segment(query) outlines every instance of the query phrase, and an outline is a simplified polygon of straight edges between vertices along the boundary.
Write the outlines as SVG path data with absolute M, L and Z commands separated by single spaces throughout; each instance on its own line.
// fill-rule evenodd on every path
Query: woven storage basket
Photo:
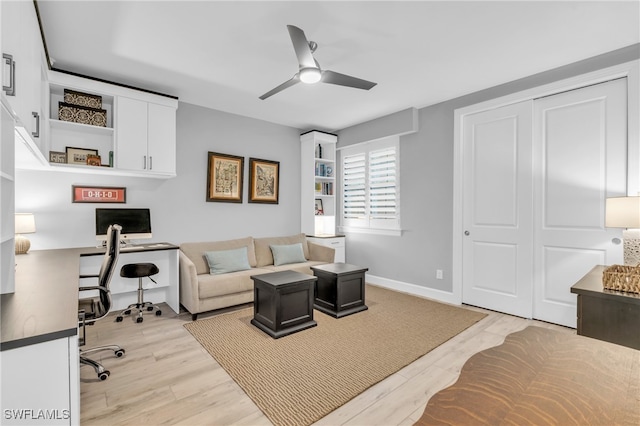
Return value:
M 616 265 L 609 266 L 603 272 L 603 287 L 607 289 L 635 293 L 640 293 L 640 267 Z

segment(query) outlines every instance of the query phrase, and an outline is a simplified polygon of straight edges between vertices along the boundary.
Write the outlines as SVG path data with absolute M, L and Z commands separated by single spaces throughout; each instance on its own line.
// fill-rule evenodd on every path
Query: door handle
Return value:
M 465 230 L 464 233 L 465 236 L 469 236 L 470 234 L 471 233 L 467 230 Z
M 149 170 L 152 170 L 152 156 L 149 156 Z
M 618 238 L 614 238 L 610 241 L 615 245 L 619 245 L 621 242 L 622 241 Z
M 146 156 L 147 155 L 143 156 L 143 169 L 146 170 Z
M 3 53 L 3 59 L 8 66 L 9 64 L 10 71 L 9 73 L 10 77 L 9 82 L 9 86 L 4 86 L 4 84 L 2 88 L 4 92 L 5 91 L 7 96 L 15 96 L 15 62 L 12 55 Z
M 39 135 L 40 129 L 40 116 L 38 112 L 32 112 L 32 116 L 36 118 L 36 129 L 32 134 L 33 137 L 37 138 L 41 135 Z

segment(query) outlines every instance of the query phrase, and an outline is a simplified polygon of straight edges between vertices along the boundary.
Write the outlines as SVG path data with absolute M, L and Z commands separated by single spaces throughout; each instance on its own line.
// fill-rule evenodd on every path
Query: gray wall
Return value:
M 300 151 L 299 130 L 248 118 L 180 103 L 177 127 L 177 178 L 167 180 L 98 176 L 52 172 L 18 171 L 16 179 L 16 212 L 35 212 L 38 231 L 30 236 L 33 249 L 88 246 L 94 244 L 94 204 L 71 204 L 71 184 L 127 186 L 128 207 L 151 207 L 155 241 L 183 242 L 227 239 L 248 236 L 288 235 L 299 232 L 300 176 L 299 161 Z M 368 267 L 371 275 L 433 289 L 452 291 L 453 137 L 454 110 L 459 108 L 639 58 L 640 44 L 614 52 L 418 110 L 418 131 L 401 137 L 401 201 L 403 233 L 401 237 L 358 234 L 347 234 L 347 262 Z M 245 157 L 245 190 L 242 204 L 205 202 L 207 150 Z M 281 162 L 280 205 L 247 204 L 248 160 L 251 156 Z M 391 116 L 339 131 L 338 147 L 389 134 L 381 123 L 391 123 L 401 129 L 413 126 L 405 113 Z M 444 270 L 444 280 L 435 280 L 435 269 Z
M 367 266 L 371 275 L 404 283 L 451 292 L 452 288 L 453 212 L 453 169 L 454 111 L 460 108 L 564 79 L 640 58 L 640 45 L 636 44 L 613 52 L 444 102 L 418 110 L 418 132 L 401 137 L 400 146 L 401 189 L 401 226 L 404 230 L 401 237 L 351 233 L 347 235 L 346 256 L 349 263 Z M 378 134 L 379 122 L 394 119 L 393 115 L 351 127 L 338 132 L 338 148 L 365 140 L 386 136 L 382 133 Z M 444 279 L 439 281 L 435 278 L 437 269 L 443 269 Z
M 37 232 L 28 236 L 34 249 L 92 246 L 96 244 L 94 215 L 95 207 L 120 207 L 124 205 L 86 204 L 71 204 L 71 186 L 75 184 L 114 186 L 124 186 L 127 190 L 127 207 L 150 207 L 151 211 L 154 241 L 166 241 L 178 244 L 184 242 L 228 239 L 249 236 L 289 235 L 300 232 L 300 145 L 298 129 L 283 126 L 187 104 L 180 102 L 177 114 L 177 177 L 169 180 L 69 173 L 19 170 L 16 175 L 16 212 L 31 212 L 35 213 Z M 205 202 L 206 189 L 207 151 L 217 152 L 245 157 L 243 204 Z M 280 192 L 278 205 L 248 204 L 249 157 L 280 161 Z

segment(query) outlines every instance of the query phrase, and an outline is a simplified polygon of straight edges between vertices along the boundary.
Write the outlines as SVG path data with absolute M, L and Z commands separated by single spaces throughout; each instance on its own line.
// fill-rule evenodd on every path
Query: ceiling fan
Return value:
M 303 30 L 293 25 L 287 25 L 288 29 L 299 64 L 299 70 L 292 78 L 259 97 L 262 101 L 273 95 L 300 82 L 311 84 L 320 82 L 367 90 L 375 86 L 377 83 L 372 82 L 347 75 L 328 70 L 322 70 L 316 60 L 314 59 L 313 54 L 317 48 L 317 43 L 307 40 Z

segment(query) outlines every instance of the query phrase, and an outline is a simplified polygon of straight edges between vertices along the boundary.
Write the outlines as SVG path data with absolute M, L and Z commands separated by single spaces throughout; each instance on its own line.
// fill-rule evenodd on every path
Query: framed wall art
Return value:
M 207 188 L 206 201 L 211 202 L 227 202 L 242 203 L 244 157 L 223 154 L 212 152 L 208 152 Z
M 279 162 L 254 158 L 250 158 L 250 188 L 249 203 L 265 203 L 278 204 L 279 198 Z
M 60 163 L 64 164 L 68 162 L 67 161 L 66 153 L 63 152 L 51 151 L 49 153 L 49 161 L 52 163 Z
M 87 165 L 87 158 L 89 155 L 98 156 L 98 150 L 81 148 L 70 147 L 66 147 L 66 153 L 67 163 L 70 164 Z
M 126 187 L 104 187 L 72 185 L 72 203 L 126 203 Z
M 324 215 L 324 212 L 322 199 L 315 199 L 315 215 Z

